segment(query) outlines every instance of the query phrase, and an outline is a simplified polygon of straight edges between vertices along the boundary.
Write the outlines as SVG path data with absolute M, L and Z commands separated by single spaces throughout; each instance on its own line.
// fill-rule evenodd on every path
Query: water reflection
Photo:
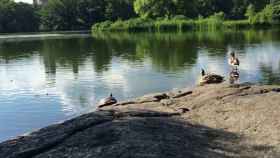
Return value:
M 169 33 L 139 33 L 135 34 L 123 33 L 99 33 L 91 35 L 72 36 L 64 35 L 48 38 L 12 40 L 8 40 L 4 37 L 0 38 L 0 135 L 0 141 L 33 129 L 86 112 L 94 110 L 96 102 L 112 92 L 120 100 L 136 97 L 148 93 L 169 90 L 175 88 L 192 87 L 196 84 L 201 68 L 206 68 L 210 72 L 226 76 L 238 82 L 253 82 L 271 84 L 279 84 L 280 38 L 278 30 L 269 30 L 255 31 L 251 30 L 240 32 L 211 32 Z M 238 72 L 232 72 L 227 63 L 228 51 L 236 50 L 242 63 Z M 11 126 L 18 127 L 15 129 L 9 127 Z

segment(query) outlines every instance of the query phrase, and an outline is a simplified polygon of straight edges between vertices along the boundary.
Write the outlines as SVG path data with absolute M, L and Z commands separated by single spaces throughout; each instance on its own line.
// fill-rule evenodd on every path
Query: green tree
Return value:
M 171 16 L 175 14 L 175 1 L 173 0 L 135 0 L 134 5 L 135 12 L 141 17 L 144 18 L 153 18 Z
M 42 8 L 41 13 L 42 24 L 46 30 L 71 30 L 84 29 L 88 29 L 94 24 L 101 21 L 110 20 L 114 21 L 118 19 L 128 19 L 136 15 L 133 8 L 133 4 L 134 0 L 50 0 L 46 6 Z
M 106 5 L 105 8 L 105 18 L 108 20 L 114 21 L 120 19 L 128 19 L 136 16 L 133 5 L 134 0 L 105 0 Z
M 266 6 L 263 10 L 259 12 L 255 15 L 253 20 L 253 24 L 272 24 L 273 22 L 273 6 L 274 5 L 270 4 Z
M 280 21 L 280 0 L 278 0 L 274 2 L 273 5 L 273 20 L 279 23 Z
M 198 13 L 199 12 L 197 8 L 198 4 L 197 5 L 197 0 L 175 0 L 177 1 L 173 1 L 175 2 L 176 12 L 177 15 L 184 15 L 184 16 L 189 18 L 193 18 L 197 17 Z
M 220 0 L 198 0 L 198 2 L 196 3 L 198 3 L 197 7 L 199 11 L 199 14 L 203 16 L 203 17 L 207 17 L 214 14 L 215 13 L 220 11 L 224 12 L 229 11 L 222 8 L 226 6 L 227 6 L 230 1 L 231 3 L 231 0 L 224 1 Z
M 224 11 L 228 18 L 233 19 L 243 19 L 245 18 L 246 10 L 247 12 L 247 8 L 251 3 L 254 6 L 256 11 L 260 11 L 261 10 L 268 4 L 269 4 L 270 0 L 228 0 L 227 3 L 228 3 L 228 7 L 224 8 L 228 11 Z
M 255 15 L 256 15 L 256 13 L 254 5 L 250 4 L 247 8 L 245 15 L 248 19 L 250 24 L 253 24 Z
M 13 2 L 14 1 L 8 0 L 0 0 L 0 31 L 3 32 L 7 32 L 11 31 L 9 29 L 9 25 L 11 21 L 11 20 L 13 17 L 13 12 L 15 5 Z
M 93 24 L 97 22 L 103 21 L 105 18 L 104 13 L 105 15 L 105 2 L 100 0 L 76 0 L 79 2 L 78 5 L 78 17 L 80 24 L 81 25 L 86 28 L 86 29 L 91 27 L 92 25 Z
M 15 21 L 14 26 L 14 30 L 17 32 L 31 32 L 38 31 L 39 27 L 39 23 L 40 21 L 39 16 L 37 12 L 33 6 L 29 4 L 25 3 L 16 3 L 15 7 L 14 20 Z
M 41 16 L 42 22 L 45 28 L 45 29 L 56 30 L 72 30 L 79 29 L 80 23 L 78 16 L 78 1 L 76 0 L 50 0 L 47 5 L 43 8 L 41 12 Z
M 39 19 L 35 9 L 32 5 L 25 3 L 15 3 L 14 1 L 10 0 L 0 0 L 0 32 L 28 32 L 37 31 L 38 29 L 39 23 Z

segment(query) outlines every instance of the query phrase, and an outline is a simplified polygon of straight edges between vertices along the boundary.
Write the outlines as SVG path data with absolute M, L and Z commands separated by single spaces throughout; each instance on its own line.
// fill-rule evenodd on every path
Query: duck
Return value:
M 112 105 L 117 103 L 118 102 L 116 98 L 112 96 L 114 95 L 111 93 L 109 97 L 102 99 L 100 101 L 98 105 L 99 108 Z
M 201 69 L 201 78 L 199 82 L 199 86 L 200 84 L 201 86 L 207 84 L 216 84 L 224 82 L 224 77 L 216 74 L 211 73 L 207 74 L 206 73 L 204 69 Z
M 230 56 L 228 60 L 229 65 L 233 66 L 234 67 L 238 67 L 240 65 L 240 61 L 239 60 L 236 56 L 234 52 L 233 52 L 229 54 L 231 55 Z

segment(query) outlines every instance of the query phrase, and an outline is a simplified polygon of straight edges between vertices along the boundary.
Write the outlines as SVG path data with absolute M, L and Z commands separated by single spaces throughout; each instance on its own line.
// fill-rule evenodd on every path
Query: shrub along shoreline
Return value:
M 224 28 L 238 28 L 249 27 L 259 25 L 270 24 L 276 21 L 280 21 L 280 0 L 225 0 L 227 1 L 219 0 L 49 0 L 45 5 L 35 5 L 19 2 L 12 0 L 0 0 L 0 33 L 24 32 L 53 31 L 86 30 L 93 28 L 93 30 L 143 30 L 174 30 L 203 29 Z M 92 27 L 95 23 L 96 25 Z
M 274 24 L 263 23 L 265 24 L 252 24 L 247 20 L 235 20 L 217 21 L 208 19 L 196 20 L 185 20 L 179 19 L 181 20 L 173 19 L 165 19 L 159 20 L 143 19 L 138 18 L 136 19 L 132 19 L 124 21 L 120 20 L 119 20 L 115 22 L 107 21 L 99 23 L 93 25 L 92 30 L 93 32 L 100 31 L 123 31 L 136 32 L 140 31 L 149 32 L 157 32 L 172 31 L 176 31 L 180 32 L 181 31 L 196 30 L 200 31 L 207 30 L 207 31 L 216 30 L 230 29 L 237 30 L 242 29 L 261 28 L 278 26 L 280 25 L 276 23 Z
M 225 19 L 226 15 L 222 12 L 214 13 L 215 14 L 205 18 L 200 16 L 196 19 L 189 19 L 182 15 L 178 15 L 171 17 L 158 18 L 154 19 L 140 17 L 127 20 L 118 20 L 114 22 L 110 21 L 100 22 L 102 23 L 97 23 L 92 26 L 92 31 L 155 31 L 159 32 L 164 31 L 175 31 L 198 30 L 208 30 L 234 29 L 240 29 L 261 28 L 268 27 L 279 26 L 280 8 L 280 1 L 277 6 L 272 4 L 268 5 L 262 10 L 257 13 L 252 5 L 248 6 L 246 13 L 245 12 L 246 19 L 236 20 L 231 20 Z
M 124 21 L 119 20 L 115 22 L 107 21 L 95 24 L 92 28 L 92 32 L 99 31 L 130 31 L 134 32 L 141 31 L 153 32 L 172 31 L 178 31 L 199 30 L 209 30 L 230 29 L 243 29 L 250 28 L 253 26 L 247 21 L 249 20 L 240 20 L 232 21 L 234 20 L 226 21 L 220 21 L 222 22 L 207 20 L 186 20 L 166 19 L 160 20 L 142 19 L 138 18 L 136 19 L 132 19 Z

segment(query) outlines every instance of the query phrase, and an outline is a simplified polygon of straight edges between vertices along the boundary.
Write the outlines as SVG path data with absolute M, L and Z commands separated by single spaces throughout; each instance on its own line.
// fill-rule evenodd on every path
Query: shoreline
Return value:
M 232 30 L 243 30 L 258 29 L 277 28 L 279 25 L 279 23 L 260 23 L 252 24 L 246 19 L 238 20 L 234 20 L 216 19 L 207 18 L 203 19 L 162 19 L 158 20 L 146 19 L 136 18 L 134 19 L 113 21 L 106 21 L 94 24 L 92 27 L 92 33 L 97 32 L 175 32 L 202 31 Z
M 232 155 L 239 157 L 251 156 L 254 157 L 264 157 L 262 156 L 275 157 L 280 156 L 280 139 L 279 132 L 280 124 L 277 118 L 280 111 L 280 86 L 275 86 L 244 84 L 233 85 L 223 84 L 200 86 L 193 89 L 184 89 L 162 93 L 150 94 L 131 100 L 104 107 L 100 107 L 96 112 L 89 113 L 61 123 L 52 125 L 33 132 L 28 135 L 22 136 L 0 143 L 0 157 L 11 158 L 15 158 L 62 157 L 63 156 L 76 158 L 89 156 L 96 157 L 126 157 L 118 155 L 121 150 L 124 155 L 131 156 L 131 154 L 145 155 L 147 150 L 153 157 L 165 157 L 172 153 L 177 157 L 186 156 L 197 157 L 200 152 L 206 157 L 226 157 Z M 161 151 L 168 147 L 167 153 Z

